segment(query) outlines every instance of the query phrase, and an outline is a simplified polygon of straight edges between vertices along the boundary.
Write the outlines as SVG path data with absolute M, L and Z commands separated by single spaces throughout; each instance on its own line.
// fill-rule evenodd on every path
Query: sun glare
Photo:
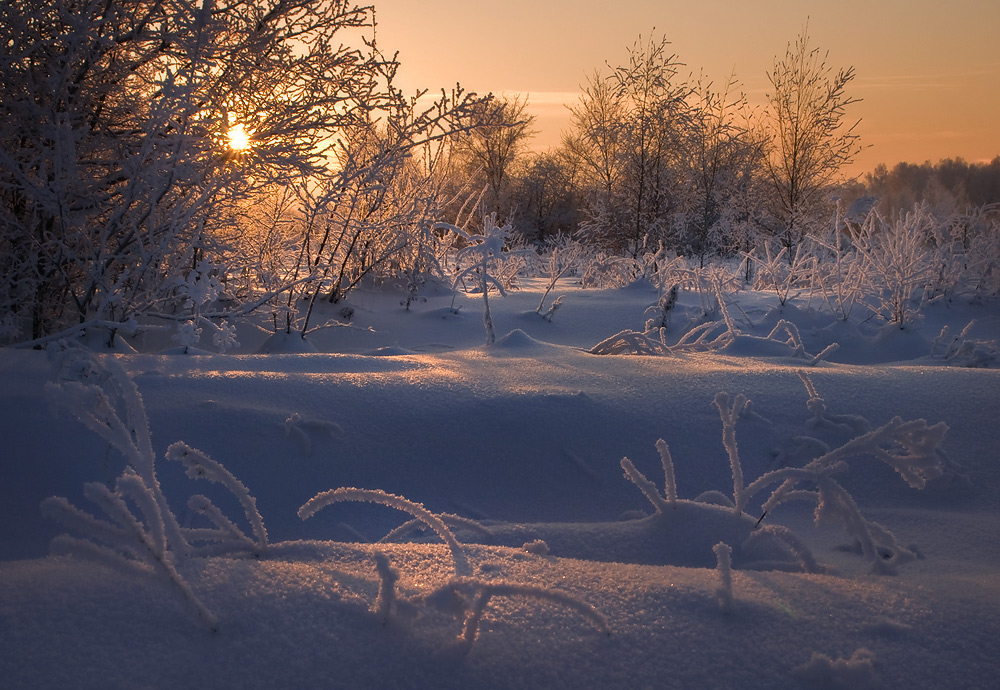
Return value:
M 242 124 L 235 124 L 229 129 L 228 134 L 229 145 L 232 150 L 237 151 L 244 151 L 250 147 L 250 142 L 249 135 Z

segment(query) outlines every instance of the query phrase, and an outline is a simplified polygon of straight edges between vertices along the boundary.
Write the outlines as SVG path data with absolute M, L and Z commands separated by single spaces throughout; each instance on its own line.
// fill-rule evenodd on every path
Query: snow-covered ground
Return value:
M 179 440 L 221 462 L 255 496 L 270 545 L 251 556 L 169 558 L 178 577 L 218 622 L 213 629 L 158 565 L 132 567 L 63 554 L 62 524 L 43 516 L 39 504 L 50 495 L 102 516 L 83 494 L 88 481 L 112 487 L 127 465 L 121 454 L 65 411 L 73 386 L 55 387 L 55 355 L 38 351 L 0 350 L 0 435 L 4 446 L 0 499 L 0 685 L 4 688 L 799 688 L 995 688 L 1000 674 L 1000 423 L 1000 382 L 995 343 L 1000 337 L 1000 306 L 956 302 L 927 305 L 921 322 L 903 329 L 837 321 L 797 300 L 776 313 L 774 295 L 746 292 L 731 295 L 730 314 L 740 335 L 716 352 L 676 349 L 667 355 L 590 355 L 589 348 L 624 329 L 641 329 L 658 294 L 644 283 L 617 290 L 556 289 L 566 299 L 550 323 L 535 313 L 541 286 L 527 280 L 524 289 L 491 301 L 498 342 L 486 349 L 480 301 L 463 295 L 456 314 L 446 290 L 405 310 L 391 288 L 352 293 L 353 320 L 312 334 L 313 354 L 244 326 L 235 355 L 132 354 L 112 357 L 132 378 L 145 403 L 161 487 L 182 529 L 207 524 L 186 505 L 189 495 L 205 494 L 249 534 L 240 503 L 219 486 L 186 478 L 179 464 L 164 458 L 167 447 Z M 718 502 L 733 501 L 734 481 L 716 397 L 727 412 L 741 393 L 753 402 L 734 424 L 744 488 L 769 470 L 800 466 L 895 418 L 927 421 L 925 454 L 945 470 L 919 491 L 878 458 L 851 456 L 833 479 L 855 499 L 861 515 L 894 533 L 900 548 L 865 558 L 840 522 L 813 523 L 814 502 L 784 503 L 761 518 L 761 505 L 780 481 L 748 500 L 744 514 Z M 339 501 L 302 520 L 297 512 L 310 498 L 339 486 L 381 490 L 479 524 L 451 523 L 461 547 L 450 549 L 431 531 L 413 530 L 390 543 L 375 542 L 410 516 L 383 505 Z M 796 325 L 804 351 L 813 356 L 834 341 L 841 346 L 818 363 L 767 336 L 782 318 Z M 671 319 L 671 342 L 700 314 L 696 295 L 684 293 Z M 622 471 L 624 456 L 656 487 L 659 510 Z M 670 446 L 678 499 L 668 501 L 658 439 Z M 935 340 L 945 323 L 957 334 L 974 318 L 963 349 Z M 395 602 L 378 593 L 386 562 L 398 576 Z M 171 347 L 165 336 L 133 344 L 147 354 Z M 732 549 L 731 585 L 718 561 L 721 541 Z M 940 421 L 949 427 L 937 454 L 931 446 Z M 893 443 L 892 458 L 909 457 Z

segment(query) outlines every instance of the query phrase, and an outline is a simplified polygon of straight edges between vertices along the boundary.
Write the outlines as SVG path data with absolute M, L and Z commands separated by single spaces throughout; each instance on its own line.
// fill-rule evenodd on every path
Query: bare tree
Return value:
M 630 49 L 627 63 L 614 69 L 607 79 L 595 74 L 584 88 L 579 105 L 571 109 L 573 128 L 565 143 L 568 151 L 577 160 L 585 193 L 587 219 L 581 223 L 581 233 L 591 241 L 617 252 L 638 253 L 646 240 L 663 241 L 671 235 L 671 216 L 678 208 L 682 186 L 678 184 L 683 142 L 689 114 L 687 99 L 692 89 L 677 75 L 682 64 L 668 50 L 669 42 L 664 39 L 643 41 L 639 39 Z
M 627 180 L 623 188 L 627 212 L 626 240 L 631 251 L 636 252 L 645 238 L 665 239 L 668 232 L 667 217 L 676 205 L 676 175 L 684 132 L 689 116 L 688 98 L 692 87 L 677 78 L 681 64 L 676 55 L 668 52 L 669 43 L 664 37 L 657 41 L 651 39 L 644 44 L 640 40 L 630 48 L 628 64 L 616 68 L 612 76 L 615 90 L 628 109 L 629 115 L 626 119 L 625 175 Z
M 468 134 L 457 141 L 456 153 L 468 161 L 467 172 L 482 175 L 487 191 L 484 213 L 509 212 L 504 206 L 504 196 L 509 184 L 513 167 L 517 159 L 526 151 L 528 142 L 535 133 L 532 127 L 536 117 L 528 112 L 528 101 L 526 97 L 516 96 L 505 96 L 488 100 L 483 100 L 475 110 L 469 114 Z
M 778 225 L 773 230 L 790 257 L 806 232 L 824 191 L 836 178 L 843 166 L 851 163 L 862 148 L 855 130 L 860 120 L 850 124 L 845 121 L 847 108 L 860 100 L 847 95 L 847 88 L 855 75 L 853 66 L 836 71 L 827 64 L 828 54 L 809 46 L 808 26 L 793 43 L 789 43 L 784 57 L 776 60 L 768 75 L 771 86 L 765 120 L 771 146 L 766 164 L 774 199 L 773 211 Z
M 623 103 L 611 81 L 596 72 L 587 78 L 577 105 L 570 107 L 571 119 L 571 129 L 564 141 L 564 146 L 570 154 L 580 162 L 581 185 L 597 188 L 609 199 L 620 178 L 623 159 L 625 110 Z
M 691 97 L 691 110 L 685 143 L 686 158 L 692 190 L 684 248 L 698 258 L 702 266 L 708 253 L 730 250 L 736 242 L 733 225 L 738 222 L 743 199 L 749 187 L 753 185 L 760 148 L 756 144 L 750 128 L 750 107 L 743 93 L 734 93 L 739 86 L 733 75 L 719 91 L 703 77 L 698 80 Z

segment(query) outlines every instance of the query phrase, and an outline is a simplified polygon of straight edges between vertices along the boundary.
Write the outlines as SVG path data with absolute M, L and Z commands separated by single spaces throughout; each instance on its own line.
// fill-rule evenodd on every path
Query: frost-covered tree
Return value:
M 622 238 L 631 251 L 636 252 L 646 236 L 663 240 L 670 235 L 669 215 L 682 203 L 679 197 L 678 170 L 683 151 L 683 133 L 689 122 L 690 112 L 688 101 L 692 88 L 677 76 L 682 65 L 676 55 L 668 52 L 669 42 L 664 38 L 657 40 L 639 41 L 630 49 L 628 63 L 615 69 L 612 80 L 617 97 L 625 103 L 629 115 L 624 120 L 625 137 L 622 198 L 625 215 Z
M 746 202 L 758 185 L 758 167 L 761 163 L 761 148 L 749 125 L 751 113 L 745 95 L 736 92 L 738 84 L 734 75 L 719 90 L 703 76 L 698 81 L 690 98 L 692 107 L 685 137 L 687 183 L 691 191 L 685 215 L 686 221 L 682 249 L 698 258 L 701 267 L 709 255 L 732 252 L 739 249 L 752 214 Z
M 860 120 L 850 123 L 846 120 L 848 107 L 860 100 L 851 97 L 846 90 L 855 77 L 853 66 L 835 71 L 827 62 L 828 54 L 810 46 L 807 26 L 793 44 L 789 43 L 784 57 L 776 58 L 768 77 L 771 87 L 763 123 L 770 142 L 770 151 L 765 160 L 772 195 L 773 233 L 788 250 L 789 259 L 795 255 L 795 248 L 809 229 L 810 221 L 827 218 L 826 212 L 816 213 L 826 189 L 862 149 L 855 128 Z
M 604 248 L 637 256 L 646 237 L 664 241 L 673 234 L 671 217 L 682 203 L 685 187 L 680 183 L 685 130 L 689 121 L 691 87 L 678 77 L 681 64 L 676 55 L 669 52 L 669 42 L 663 38 L 637 41 L 629 50 L 627 63 L 615 68 L 607 78 L 595 73 L 584 88 L 579 105 L 572 109 L 573 129 L 566 139 L 566 148 L 577 160 L 584 189 L 585 207 L 580 232 L 587 240 Z
M 0 11 L 0 149 L 0 229 L 5 247 L 13 253 L 2 295 L 4 312 L 14 312 L 24 325 L 22 338 L 41 339 L 74 324 L 121 323 L 136 313 L 168 309 L 171 282 L 200 261 L 215 257 L 217 231 L 231 222 L 230 202 L 252 195 L 263 184 L 313 172 L 327 164 L 323 154 L 331 135 L 372 104 L 383 62 L 375 50 L 349 47 L 339 39 L 343 33 L 372 26 L 370 10 L 345 1 L 283 0 L 222 4 L 206 0 L 132 0 L 116 4 L 97 0 L 44 0 L 28 3 L 4 3 Z M 239 151 L 227 134 L 238 125 L 250 138 Z
M 235 272 L 244 277 L 256 266 L 236 252 L 247 205 L 272 196 L 278 187 L 329 177 L 342 143 L 372 122 L 399 123 L 393 112 L 409 103 L 391 84 L 398 62 L 382 54 L 375 44 L 373 8 L 342 0 L 263 0 L 222 4 L 212 0 L 42 0 L 0 5 L 0 237 L 4 271 L 0 290 L 0 314 L 8 340 L 40 341 L 97 326 L 113 329 L 139 315 L 157 315 L 184 322 L 190 296 L 176 294 L 193 269 L 207 262 L 223 284 Z M 365 179 L 385 178 L 370 171 L 383 163 L 391 174 L 410 153 L 405 136 L 385 129 L 387 145 L 360 174 Z M 351 166 L 342 166 L 341 186 L 346 188 L 360 179 Z M 258 293 L 246 308 L 260 303 L 261 284 L 246 288 Z M 287 287 L 272 281 L 264 291 Z M 214 319 L 215 307 L 199 313 Z

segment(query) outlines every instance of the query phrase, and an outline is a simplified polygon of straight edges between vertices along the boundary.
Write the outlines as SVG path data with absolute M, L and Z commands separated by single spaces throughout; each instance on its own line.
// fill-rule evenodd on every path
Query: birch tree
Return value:
M 773 232 L 791 258 L 820 206 L 825 190 L 862 149 L 856 129 L 860 119 L 852 123 L 847 119 L 847 108 L 860 100 L 850 96 L 847 90 L 855 76 L 854 67 L 836 70 L 827 64 L 828 54 L 810 46 L 807 26 L 793 44 L 789 43 L 784 57 L 777 59 L 768 75 L 771 86 L 765 118 L 765 127 L 770 139 L 770 153 L 765 162 L 773 198 L 772 211 L 775 221 Z

